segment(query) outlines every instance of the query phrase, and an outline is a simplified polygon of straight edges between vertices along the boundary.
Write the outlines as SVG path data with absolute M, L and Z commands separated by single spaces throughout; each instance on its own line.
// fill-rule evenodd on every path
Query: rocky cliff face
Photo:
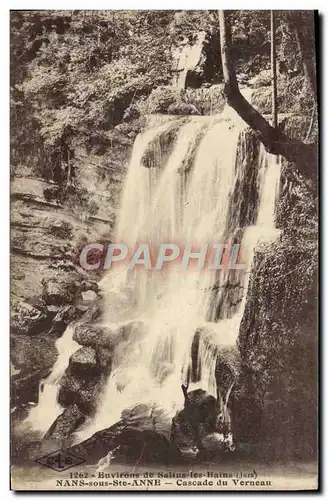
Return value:
M 317 255 L 318 251 L 317 238 L 317 201 L 314 194 L 314 186 L 296 174 L 294 166 L 283 160 L 281 176 L 281 190 L 277 210 L 276 225 L 280 231 L 280 237 L 273 243 L 260 246 L 256 251 L 245 311 L 239 334 L 239 345 L 241 354 L 252 390 L 252 400 L 261 413 L 260 425 L 256 430 L 256 440 L 261 443 L 261 453 L 274 458 L 291 455 L 295 458 L 307 458 L 316 456 L 317 444 L 317 432 L 314 412 L 317 405 L 317 389 L 316 372 L 318 354 L 317 349 Z M 304 121 L 300 117 L 294 130 L 304 138 Z M 237 408 L 237 412 L 242 411 L 242 407 Z M 308 166 L 315 170 L 315 165 Z
M 30 168 L 16 168 L 11 184 L 11 344 L 13 384 L 12 397 L 14 406 L 37 401 L 39 381 L 49 373 L 58 354 L 54 343 L 70 322 L 82 316 L 95 302 L 98 293 L 97 276 L 88 273 L 80 267 L 78 257 L 79 251 L 87 242 L 103 240 L 110 241 L 126 165 L 133 139 L 125 138 L 119 144 L 117 132 L 112 147 L 103 154 L 89 154 L 81 149 L 76 156 L 74 189 L 68 190 L 64 201 L 60 194 L 64 187 L 37 177 Z

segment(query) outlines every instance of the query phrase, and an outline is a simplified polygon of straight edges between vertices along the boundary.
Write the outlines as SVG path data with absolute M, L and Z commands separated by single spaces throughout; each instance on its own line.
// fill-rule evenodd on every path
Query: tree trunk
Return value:
M 277 97 L 277 79 L 276 56 L 276 41 L 275 37 L 276 33 L 275 34 L 276 28 L 276 21 L 275 17 L 276 17 L 275 11 L 271 10 L 271 60 L 272 82 L 272 126 L 277 128 L 278 122 Z
M 219 13 L 220 35 L 222 66 L 225 85 L 225 93 L 227 102 L 252 129 L 259 134 L 259 138 L 265 148 L 270 153 L 283 156 L 288 160 L 295 163 L 297 168 L 301 174 L 311 179 L 315 179 L 316 173 L 317 149 L 315 144 L 305 144 L 299 140 L 289 138 L 281 129 L 273 127 L 268 122 L 244 97 L 240 92 L 235 72 L 231 48 L 231 29 L 229 19 L 226 11 L 221 10 Z
M 70 184 L 71 178 L 71 168 L 70 155 L 70 151 L 68 147 L 67 152 L 67 182 L 67 186 L 71 185 Z

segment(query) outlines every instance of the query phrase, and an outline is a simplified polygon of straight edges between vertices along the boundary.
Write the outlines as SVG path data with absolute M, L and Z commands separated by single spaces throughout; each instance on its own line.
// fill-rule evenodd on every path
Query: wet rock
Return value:
M 81 325 L 76 325 L 73 339 L 81 345 L 85 346 L 86 349 L 90 349 L 96 359 L 96 364 L 93 368 L 89 367 L 86 371 L 90 371 L 91 376 L 92 374 L 100 372 L 108 376 L 111 370 L 113 353 L 114 339 L 115 337 L 111 330 L 97 325 L 93 326 L 88 324 L 79 324 Z M 76 371 L 77 367 L 72 366 L 72 370 Z M 72 361 L 74 365 L 74 356 L 73 354 Z M 79 355 L 76 352 L 75 355 Z
M 69 368 L 61 380 L 58 395 L 58 401 L 61 406 L 68 407 L 76 404 L 84 415 L 93 414 L 97 406 L 98 399 L 102 386 L 100 376 L 89 377 L 87 380 L 72 373 Z
M 171 440 L 172 445 L 174 445 L 180 454 L 183 459 L 194 459 L 198 456 L 200 449 L 200 442 L 198 438 L 194 428 L 185 410 L 183 410 L 174 417 L 172 421 Z
M 96 433 L 86 440 L 69 448 L 69 451 L 85 461 L 84 465 L 96 464 L 110 452 L 116 449 L 117 438 L 123 427 L 121 423 L 119 423 L 107 429 L 104 429 Z
M 91 347 L 82 347 L 71 355 L 69 362 L 69 366 L 71 373 L 78 375 L 86 375 L 89 377 L 95 373 L 99 372 L 99 368 L 97 362 L 97 354 L 95 350 Z
M 99 291 L 99 287 L 97 282 L 93 280 L 83 280 L 81 283 L 80 287 L 80 291 L 83 292 L 90 291 L 90 290 L 96 293 L 96 295 Z
M 13 406 L 38 401 L 39 387 L 40 381 L 48 376 L 57 357 L 57 350 L 55 346 L 55 338 L 49 335 L 32 337 L 21 335 L 16 335 L 11 337 L 11 361 L 17 373 L 12 376 L 11 397 Z
M 11 377 L 11 406 L 20 408 L 31 403 L 37 403 L 39 396 L 39 389 L 41 380 L 45 379 L 51 373 L 51 368 L 40 369 L 28 374 L 17 374 Z
M 215 376 L 217 384 L 217 387 L 219 387 L 221 396 L 226 400 L 229 390 L 234 391 L 238 385 L 239 378 L 242 370 L 242 363 L 240 353 L 236 344 L 232 346 L 225 346 L 218 349 L 215 370 Z
M 141 160 L 142 165 L 147 168 L 163 168 L 171 153 L 177 137 L 178 132 L 182 122 L 179 120 L 173 121 L 169 128 L 160 134 L 155 137 L 148 145 L 143 154 Z M 161 153 L 160 157 L 156 152 L 160 149 Z
M 61 441 L 65 441 L 85 420 L 85 416 L 76 404 L 74 404 L 64 410 L 62 414 L 58 416 L 45 435 L 44 439 L 53 439 Z
M 101 302 L 99 300 L 97 303 L 92 305 L 91 307 L 89 306 L 77 306 L 77 309 L 83 314 L 81 320 L 86 323 L 90 322 L 94 322 L 98 320 L 99 320 L 102 314 Z
M 55 333 L 60 336 L 65 330 L 68 325 L 72 322 L 78 319 L 83 315 L 83 311 L 78 308 L 71 305 L 65 305 L 67 306 L 60 307 L 52 321 L 52 326 L 51 333 Z M 51 306 L 54 307 L 56 306 Z
M 216 399 L 201 389 L 198 389 L 185 394 L 185 408 L 177 414 L 172 420 L 171 441 L 177 448 L 183 458 L 188 459 L 196 458 L 203 447 L 202 440 L 209 434 L 216 432 L 216 418 L 217 412 Z
M 167 438 L 161 434 L 153 430 L 142 430 L 130 427 L 123 430 L 115 440 L 115 444 L 119 449 L 120 455 L 124 457 L 124 459 L 133 463 L 137 461 L 140 463 L 171 463 L 170 457 L 173 449 L 172 446 Z
M 123 411 L 121 417 L 122 421 L 126 426 L 146 430 L 153 430 L 169 439 L 171 430 L 171 416 L 165 409 L 155 404 L 140 404 L 134 407 Z
M 72 303 L 77 296 L 79 285 L 79 283 L 75 275 L 70 273 L 57 273 L 56 275 L 51 277 L 47 279 L 42 279 L 43 291 L 43 298 L 46 303 L 50 305 L 66 305 Z
M 56 360 L 57 356 L 57 351 L 55 344 L 56 339 L 49 335 L 33 337 L 31 338 L 25 335 L 13 335 L 11 338 L 11 360 L 15 368 L 20 370 L 20 374 L 26 374 L 52 367 Z
M 93 301 L 97 299 L 97 293 L 92 290 L 88 290 L 84 292 L 82 292 L 82 297 L 84 301 Z
M 74 340 L 81 345 L 86 346 L 94 347 L 99 346 L 110 348 L 113 346 L 113 339 L 116 335 L 116 331 L 99 325 L 80 324 L 76 325 L 73 337 L 73 341 Z
M 49 326 L 47 323 L 47 310 L 45 306 L 37 307 L 30 304 L 22 301 L 15 304 L 12 311 L 11 318 L 11 330 L 13 334 L 17 334 L 34 335 L 41 333 Z
M 169 440 L 169 436 L 171 423 L 170 418 L 166 411 L 159 407 L 148 405 L 137 405 L 136 407 L 126 410 L 122 414 L 122 420 L 109 428 L 99 431 L 87 440 L 71 447 L 69 451 L 86 460 L 86 464 L 95 464 L 102 458 L 111 453 L 114 460 L 123 461 L 126 463 L 150 463 L 154 462 L 165 463 L 172 463 L 176 455 L 176 449 Z

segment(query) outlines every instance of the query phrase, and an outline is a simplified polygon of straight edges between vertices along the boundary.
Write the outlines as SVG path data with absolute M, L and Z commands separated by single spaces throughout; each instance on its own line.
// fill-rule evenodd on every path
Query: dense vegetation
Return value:
M 224 103 L 222 68 L 220 54 L 218 13 L 213 11 L 13 11 L 11 17 L 11 176 L 41 177 L 54 183 L 45 189 L 44 196 L 49 202 L 53 197 L 72 208 L 81 202 L 90 204 L 87 194 L 80 185 L 79 170 L 82 161 L 93 165 L 94 157 L 108 170 L 121 171 L 129 148 L 144 123 L 145 115 L 156 113 L 181 114 L 212 114 L 221 109 Z M 255 387 L 255 393 L 264 415 L 261 440 L 281 440 L 271 454 L 280 456 L 291 451 L 297 456 L 314 456 L 316 448 L 316 431 L 313 416 L 316 403 L 316 337 L 312 336 L 316 325 L 317 206 L 313 187 L 294 173 L 293 165 L 283 164 L 283 185 L 277 222 L 282 235 L 278 241 L 264 249 L 258 249 L 240 336 L 240 348 Z M 307 63 L 314 58 L 313 16 L 311 12 L 279 12 L 276 32 L 278 59 L 278 108 L 280 112 L 298 115 L 293 123 L 280 120 L 304 142 L 315 141 L 317 133 L 314 84 Z M 240 86 L 247 84 L 252 90 L 252 104 L 262 113 L 271 113 L 270 36 L 270 11 L 235 11 L 230 14 L 232 23 L 233 56 Z M 174 51 L 185 43 L 194 44 L 200 31 L 205 31 L 202 62 L 187 74 L 186 89 L 179 89 L 172 84 L 175 75 Z M 93 214 L 97 212 L 97 206 L 91 204 L 87 209 Z M 297 32 L 296 25 L 302 26 L 303 34 Z
M 167 112 L 170 105 L 172 114 L 191 112 L 190 106 L 196 106 L 197 113 L 206 114 L 216 110 L 215 104 L 221 97 L 220 88 L 209 95 L 207 86 L 223 82 L 219 48 L 218 14 L 214 11 L 14 11 L 11 15 L 11 148 L 13 173 L 18 164 L 27 167 L 43 177 L 61 184 L 73 184 L 77 148 L 81 145 L 90 152 L 102 154 L 110 147 L 114 127 L 122 123 L 138 119 L 140 113 Z M 237 71 L 243 78 L 250 79 L 269 68 L 270 60 L 270 19 L 268 11 L 259 11 L 255 17 L 251 11 L 233 11 L 232 16 L 234 55 Z M 278 58 L 280 73 L 279 84 L 281 111 L 310 112 L 314 104 L 302 67 L 302 60 L 296 36 L 285 12 L 279 14 L 277 33 Z M 178 92 L 170 87 L 174 73 L 172 61 L 173 50 L 185 41 L 192 44 L 201 30 L 206 33 L 204 48 L 205 57 L 201 67 L 188 75 L 186 92 Z M 267 112 L 271 93 L 264 86 L 255 101 L 262 110 Z M 308 28 L 308 44 L 313 50 L 312 18 L 305 14 Z M 134 129 L 125 125 L 121 131 L 126 135 Z M 200 86 L 204 89 L 202 95 L 191 89 Z

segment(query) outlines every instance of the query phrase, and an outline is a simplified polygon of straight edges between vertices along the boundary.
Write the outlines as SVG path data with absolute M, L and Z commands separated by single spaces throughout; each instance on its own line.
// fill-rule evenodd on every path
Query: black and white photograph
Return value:
M 311 10 L 10 10 L 10 351 L 11 489 L 15 491 L 93 491 L 175 491 L 293 491 L 318 489 L 319 261 L 318 221 L 319 123 L 318 96 L 319 14 Z

